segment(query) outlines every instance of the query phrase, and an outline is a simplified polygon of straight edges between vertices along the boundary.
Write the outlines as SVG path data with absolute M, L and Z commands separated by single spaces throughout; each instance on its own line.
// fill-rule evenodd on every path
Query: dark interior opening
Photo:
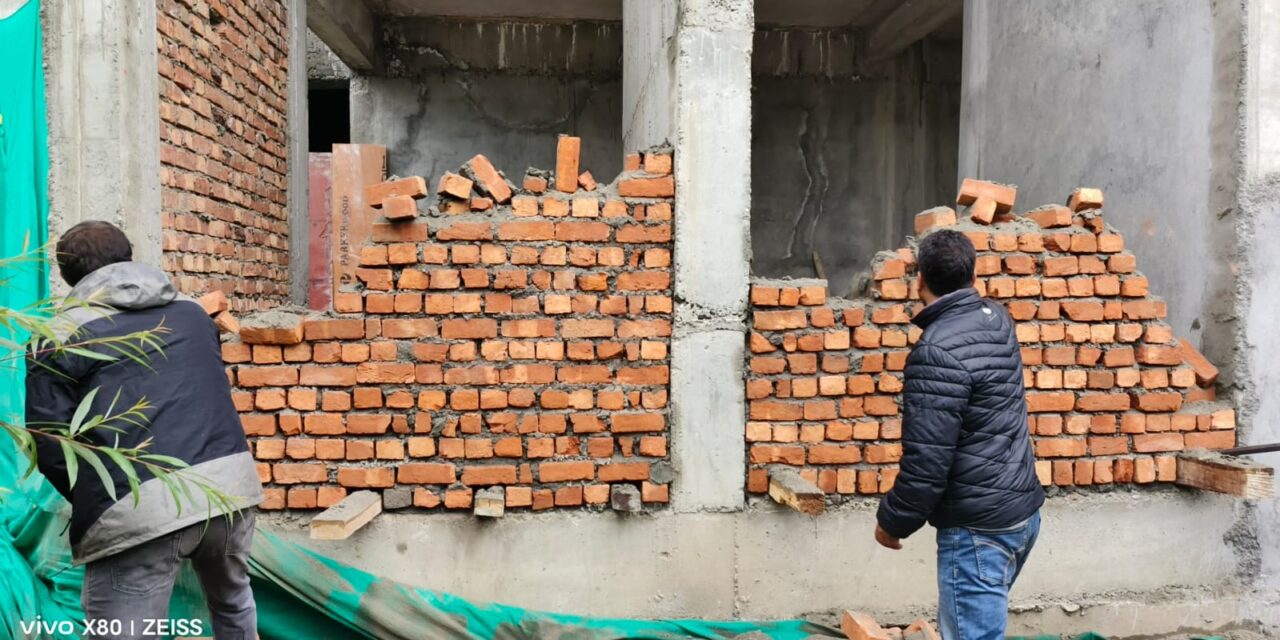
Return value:
M 344 82 L 311 82 L 308 89 L 309 143 L 309 152 L 331 152 L 333 144 L 345 144 L 350 142 L 350 116 L 349 85 Z

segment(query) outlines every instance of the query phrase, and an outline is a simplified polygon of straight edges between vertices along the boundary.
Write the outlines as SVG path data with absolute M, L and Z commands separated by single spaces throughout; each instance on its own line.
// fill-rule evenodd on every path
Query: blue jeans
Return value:
M 1038 512 L 1028 520 L 1012 528 L 996 531 L 982 531 L 964 528 L 940 528 L 937 533 L 939 601 L 938 623 L 943 640 L 1004 640 L 1007 622 L 1009 590 L 1020 573 L 1039 534 L 1040 516 Z

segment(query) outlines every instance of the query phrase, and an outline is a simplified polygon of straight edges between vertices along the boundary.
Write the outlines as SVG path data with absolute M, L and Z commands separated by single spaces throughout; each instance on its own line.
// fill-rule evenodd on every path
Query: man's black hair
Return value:
M 966 235 L 955 230 L 943 229 L 929 234 L 920 243 L 918 249 L 918 268 L 928 289 L 936 296 L 942 296 L 974 285 L 976 253 L 972 243 Z
M 132 248 L 129 240 L 122 230 L 108 222 L 100 221 L 85 221 L 74 226 L 61 236 L 56 246 L 57 260 L 62 277 L 69 285 L 74 286 L 90 273 L 108 265 L 132 260 Z

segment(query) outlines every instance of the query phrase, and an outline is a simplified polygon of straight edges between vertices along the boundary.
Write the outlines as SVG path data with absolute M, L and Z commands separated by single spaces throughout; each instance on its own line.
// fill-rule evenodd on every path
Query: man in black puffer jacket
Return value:
M 1044 494 L 1036 474 L 1029 433 L 1021 357 L 1013 321 L 1001 305 L 981 298 L 974 288 L 976 251 L 966 235 L 950 230 L 938 230 L 923 238 L 918 249 L 919 289 L 926 306 L 912 321 L 924 330 L 906 362 L 903 398 L 903 452 L 896 484 L 879 506 L 875 536 L 880 544 L 893 550 L 927 522 L 937 528 L 939 603 L 938 621 L 944 640 L 993 640 L 1005 638 L 1009 589 L 1020 572 L 1038 536 Z

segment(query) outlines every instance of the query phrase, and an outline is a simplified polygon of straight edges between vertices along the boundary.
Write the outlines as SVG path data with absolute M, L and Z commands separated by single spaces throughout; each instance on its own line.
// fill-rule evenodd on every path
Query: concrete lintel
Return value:
M 383 67 L 379 53 L 381 39 L 376 18 L 364 0 L 307 0 L 307 25 L 351 69 L 362 71 L 377 71 Z
M 1244 142 L 1244 152 L 1246 177 L 1253 180 L 1280 175 L 1280 0 L 1252 0 L 1248 2 L 1247 19 L 1247 58 L 1246 98 L 1244 108 L 1246 138 Z
M 289 63 L 287 71 L 288 173 L 287 198 L 288 205 L 290 301 L 298 306 L 306 306 L 309 287 L 310 257 L 309 165 L 308 84 L 308 49 L 307 0 L 289 0 L 288 13 L 288 47 Z
M 123 228 L 132 240 L 135 260 L 159 266 L 162 253 L 159 99 L 157 56 L 157 10 L 153 0 L 75 0 L 44 4 L 42 20 L 45 43 L 50 153 L 50 236 L 55 236 L 82 220 L 107 220 Z

